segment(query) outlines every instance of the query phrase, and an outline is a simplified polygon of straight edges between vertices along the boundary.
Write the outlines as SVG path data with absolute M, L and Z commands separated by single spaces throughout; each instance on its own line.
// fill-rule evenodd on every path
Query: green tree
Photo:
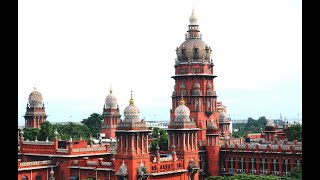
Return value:
M 52 124 L 48 121 L 44 121 L 46 122 L 42 122 L 40 125 L 40 128 L 38 140 L 45 141 L 48 136 L 48 140 L 52 141 L 54 137 L 54 130 Z
M 67 140 L 71 137 L 74 139 L 80 139 L 81 136 L 83 140 L 84 139 L 89 140 L 90 134 L 90 130 L 86 125 L 82 124 L 78 124 L 71 122 L 70 122 L 66 124 L 56 124 L 52 127 L 55 129 L 56 127 L 62 140 Z
M 285 130 L 286 135 L 288 140 L 291 141 L 295 140 L 302 141 L 302 125 L 298 123 L 296 124 L 294 124 L 289 127 L 286 129 Z
M 156 127 L 157 128 L 154 128 L 152 133 L 153 135 L 153 140 L 151 146 L 151 150 L 154 151 L 156 150 L 156 147 L 159 142 L 159 144 L 160 150 L 164 151 L 168 150 L 168 136 L 165 130 L 161 129 Z M 160 139 L 158 139 L 158 133 L 160 133 Z
M 102 115 L 101 115 L 97 113 L 94 113 L 90 115 L 91 116 L 86 119 L 84 119 L 80 122 L 82 123 L 88 127 L 92 135 L 92 136 L 96 136 L 99 132 L 100 134 L 102 130 L 102 122 L 103 118 Z
M 302 167 L 297 167 L 299 168 L 295 168 L 291 175 L 291 179 L 292 178 L 296 180 L 298 180 L 302 179 Z
M 24 140 L 27 140 L 34 141 L 36 136 L 38 137 L 39 135 L 40 129 L 38 128 L 25 128 L 23 129 L 24 133 Z

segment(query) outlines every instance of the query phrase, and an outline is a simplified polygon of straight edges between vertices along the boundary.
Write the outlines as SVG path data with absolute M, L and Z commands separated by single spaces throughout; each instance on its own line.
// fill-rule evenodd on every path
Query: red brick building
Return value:
M 168 136 L 168 150 L 160 153 L 158 145 L 155 152 L 150 153 L 151 133 L 144 119 L 140 119 L 140 112 L 134 101 L 132 94 L 128 106 L 123 110 L 124 119 L 121 119 L 121 112 L 118 107 L 116 98 L 110 89 L 110 94 L 106 97 L 102 115 L 104 119 L 101 132 L 106 134 L 106 138 L 116 139 L 115 143 L 103 144 L 101 140 L 99 144 L 91 144 L 84 140 L 75 140 L 71 138 L 67 140 L 59 140 L 58 130 L 54 132 L 55 137 L 54 141 L 25 141 L 21 130 L 19 141 L 18 160 L 18 179 L 32 179 L 41 180 L 45 179 L 56 180 L 96 179 L 105 180 L 125 179 L 132 180 L 148 179 L 197 180 L 201 180 L 208 176 L 213 176 L 240 173 L 263 175 L 289 176 L 293 169 L 301 165 L 302 161 L 302 142 L 289 142 L 285 140 L 285 134 L 277 130 L 273 121 L 268 121 L 266 130 L 259 135 L 246 136 L 260 140 L 255 143 L 232 138 L 229 128 L 230 120 L 227 116 L 226 106 L 223 106 L 221 101 L 217 102 L 217 95 L 214 89 L 214 66 L 211 56 L 212 50 L 202 39 L 196 15 L 192 12 L 185 40 L 176 50 L 177 57 L 175 61 L 175 73 L 172 77 L 175 81 L 174 90 L 172 94 L 172 107 L 170 111 L 170 122 L 167 130 Z M 41 94 L 35 91 L 30 94 L 26 115 L 26 127 L 39 127 L 39 123 L 43 122 L 46 117 Z M 276 135 L 281 133 L 281 141 Z

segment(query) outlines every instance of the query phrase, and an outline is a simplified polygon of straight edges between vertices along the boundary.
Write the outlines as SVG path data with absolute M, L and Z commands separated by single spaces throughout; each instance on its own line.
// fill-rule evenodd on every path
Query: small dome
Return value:
M 112 90 L 111 87 L 109 91 L 110 93 L 105 99 L 105 105 L 107 109 L 117 109 L 117 98 L 112 94 Z
M 119 168 L 118 172 L 116 173 L 121 174 L 128 174 L 127 167 L 124 163 L 124 161 L 121 166 Z
M 139 119 L 140 113 L 140 112 L 137 106 L 134 105 L 134 101 L 132 97 L 132 93 L 131 96 L 131 98 L 129 102 L 130 103 L 124 110 L 124 118 L 125 116 L 124 121 L 127 122 L 140 122 L 140 117 Z
M 180 105 L 175 109 L 175 121 L 190 121 L 189 115 L 190 117 L 190 111 L 188 107 L 184 105 L 186 104 L 185 103 L 183 99 L 183 96 L 182 96 L 180 101 Z
M 221 122 L 222 121 L 226 121 L 227 120 L 227 116 L 225 112 L 223 111 L 225 110 L 222 110 L 219 115 L 219 121 Z
M 193 89 L 200 89 L 200 84 L 197 82 L 195 82 L 193 86 Z
M 183 81 L 180 85 L 180 89 L 185 89 L 186 87 Z
M 208 81 L 206 85 L 206 89 L 211 89 L 212 87 L 212 86 L 209 81 Z
M 210 52 L 211 52 L 206 43 L 200 39 L 188 39 L 182 43 L 178 49 L 177 53 L 178 61 L 183 62 L 187 62 L 189 58 L 190 60 L 191 61 L 200 61 L 200 62 L 204 59 L 207 63 L 210 59 Z
M 35 87 L 33 92 L 31 92 L 31 94 L 29 96 L 28 100 L 30 107 L 43 107 L 43 98 L 40 92 L 36 91 L 36 89 Z
M 275 124 L 273 120 L 272 119 L 268 119 L 270 120 L 267 120 L 266 127 L 275 127 Z
M 207 127 L 207 129 L 218 130 L 218 128 L 216 124 L 212 119 L 208 124 Z

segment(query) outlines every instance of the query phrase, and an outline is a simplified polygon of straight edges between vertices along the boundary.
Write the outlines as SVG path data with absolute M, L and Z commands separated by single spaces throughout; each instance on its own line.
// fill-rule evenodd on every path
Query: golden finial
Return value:
M 134 104 L 134 101 L 132 97 L 132 89 L 131 91 L 131 98 L 129 102 L 131 106 L 132 105 Z
M 181 96 L 180 105 L 184 105 L 185 103 L 184 99 L 183 98 L 183 93 Z
M 112 94 L 112 88 L 111 86 L 109 90 L 110 94 Z

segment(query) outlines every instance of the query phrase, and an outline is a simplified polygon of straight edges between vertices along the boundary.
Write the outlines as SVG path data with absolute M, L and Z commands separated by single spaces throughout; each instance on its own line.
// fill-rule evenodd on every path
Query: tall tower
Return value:
M 197 135 L 197 131 L 200 129 L 196 127 L 196 123 L 189 118 L 190 112 L 189 108 L 185 105 L 185 101 L 181 95 L 180 105 L 175 109 L 175 119 L 170 121 L 167 131 L 169 136 L 169 141 L 168 145 L 169 147 L 169 151 L 173 152 L 179 159 L 184 159 L 184 168 L 187 168 L 189 172 L 189 179 L 198 180 L 199 176 L 198 172 L 198 154 Z
M 36 87 L 34 87 L 34 91 L 30 93 L 27 104 L 25 116 L 24 115 L 25 121 L 25 128 L 40 128 L 40 125 L 41 123 L 46 121 L 47 116 L 45 110 L 44 104 L 43 102 L 43 98 L 40 92 L 36 91 Z
M 208 124 L 211 120 L 216 121 L 219 113 L 216 108 L 216 102 L 217 96 L 214 90 L 214 83 L 213 81 L 215 77 L 213 69 L 213 63 L 211 57 L 212 50 L 202 39 L 197 21 L 198 19 L 193 10 L 189 19 L 190 23 L 188 27 L 188 30 L 185 36 L 185 40 L 176 50 L 177 57 L 175 61 L 175 75 L 171 77 L 175 80 L 174 91 L 172 94 L 172 107 L 170 115 L 171 120 L 173 120 L 175 110 L 179 105 L 179 101 L 182 95 L 184 96 L 185 102 L 190 109 L 190 119 L 196 122 L 196 126 L 201 129 L 198 133 L 198 142 L 205 144 L 207 122 Z
M 102 115 L 104 120 L 103 122 L 102 129 L 102 133 L 105 133 L 106 137 L 106 138 L 110 138 L 114 139 L 115 137 L 115 133 L 116 127 L 120 120 L 121 115 L 120 114 L 118 106 L 116 97 L 112 94 L 112 89 L 111 87 L 109 91 L 110 93 L 105 99 L 105 104 L 104 106 Z
M 151 130 L 149 130 L 145 121 L 140 119 L 140 112 L 137 106 L 134 105 L 134 101 L 132 97 L 132 91 L 131 93 L 131 98 L 128 106 L 124 110 L 124 120 L 120 120 L 117 126 L 115 131 L 117 142 L 117 152 L 115 156 L 115 164 L 116 176 L 121 179 L 125 177 L 129 180 L 143 179 L 147 174 L 148 169 L 147 168 L 150 163 L 150 158 L 148 150 L 148 135 Z M 128 174 L 128 169 L 130 170 L 130 174 Z
M 212 121 L 208 123 L 206 135 L 206 147 L 208 158 L 208 171 L 211 177 L 212 176 L 219 176 L 219 157 L 220 147 L 219 143 L 220 131 L 218 127 L 214 121 Z

